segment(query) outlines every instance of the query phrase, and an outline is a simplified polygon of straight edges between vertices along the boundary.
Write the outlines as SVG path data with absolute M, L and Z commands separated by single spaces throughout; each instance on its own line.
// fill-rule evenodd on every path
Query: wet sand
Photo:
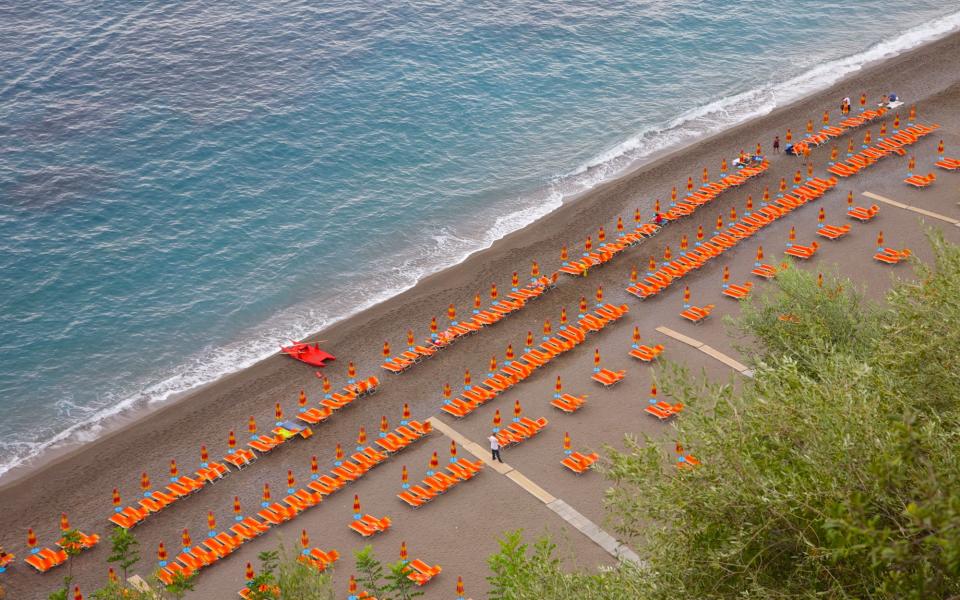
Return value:
M 772 154 L 769 173 L 723 195 L 688 219 L 674 224 L 581 279 L 562 276 L 557 288 L 510 317 L 395 377 L 379 368 L 383 340 L 400 349 L 409 327 L 422 339 L 434 314 L 442 324 L 450 302 L 464 315 L 478 292 L 485 297 L 491 283 L 507 292 L 512 271 L 526 277 L 533 259 L 548 273 L 560 266 L 559 247 L 568 244 L 572 255 L 602 225 L 612 238 L 617 214 L 630 223 L 635 206 L 649 217 L 654 198 L 668 199 L 672 185 L 682 190 L 689 175 L 697 181 L 705 164 L 716 179 L 720 160 L 761 143 L 767 151 L 773 137 L 790 127 L 799 139 L 809 118 L 818 125 L 825 109 L 836 123 L 838 98 L 866 93 L 872 100 L 893 89 L 908 102 L 900 111 L 905 122 L 909 104 L 917 104 L 920 121 L 939 123 L 942 128 L 907 151 L 917 157 L 917 173 L 933 171 L 937 140 L 944 139 L 949 155 L 960 156 L 960 35 L 954 35 L 860 72 L 833 87 L 766 116 L 664 156 L 625 177 L 594 190 L 455 267 L 431 276 L 409 291 L 316 334 L 339 359 L 324 370 L 336 389 L 346 384 L 347 361 L 355 362 L 360 376 L 376 374 L 384 381 L 380 392 L 355 403 L 315 429 L 314 438 L 295 441 L 151 518 L 133 530 L 140 542 L 144 560 L 133 570 L 144 575 L 155 567 L 158 541 L 174 551 L 186 526 L 197 542 L 206 531 L 206 511 L 213 511 L 222 527 L 230 523 L 233 497 L 238 495 L 247 512 L 255 512 L 264 482 L 280 497 L 290 468 L 301 483 L 307 480 L 311 455 L 319 456 L 322 470 L 329 470 L 337 441 L 351 449 L 360 425 L 373 435 L 383 414 L 395 425 L 405 401 L 417 420 L 438 414 L 444 381 L 459 389 L 465 368 L 480 378 L 493 354 L 502 362 L 507 344 L 521 349 L 528 329 L 538 336 L 545 318 L 557 325 L 561 306 L 573 317 L 581 295 L 592 304 L 596 287 L 603 285 L 606 302 L 629 304 L 631 313 L 462 421 L 441 418 L 482 446 L 496 408 L 508 419 L 517 398 L 531 417 L 547 416 L 551 425 L 536 438 L 503 453 L 507 463 L 603 527 L 603 479 L 593 472 L 578 478 L 561 467 L 563 432 L 569 431 L 575 448 L 600 450 L 605 443 L 620 446 L 626 433 L 671 442 L 670 426 L 656 422 L 641 411 L 656 369 L 627 357 L 632 326 L 639 326 L 646 342 L 665 343 L 667 357 L 720 380 L 733 378 L 735 373 L 714 360 L 655 331 L 662 324 L 737 357 L 720 317 L 737 312 L 736 302 L 720 296 L 721 266 L 729 264 L 732 282 L 757 281 L 749 272 L 759 243 L 772 261 L 780 261 L 790 225 L 796 226 L 799 244 L 814 240 L 817 207 L 805 207 L 765 229 L 656 298 L 642 303 L 624 292 L 632 265 L 643 272 L 650 256 L 661 257 L 666 245 L 676 253 L 682 234 L 693 239 L 698 224 L 711 231 L 719 213 L 726 217 L 732 205 L 741 213 L 748 193 L 758 202 L 766 185 L 774 192 L 781 176 L 791 180 L 801 160 Z M 443 573 L 425 589 L 427 599 L 453 597 L 457 574 L 464 577 L 469 597 L 485 596 L 486 557 L 496 549 L 496 537 L 509 528 L 552 533 L 570 564 L 589 568 L 613 562 L 611 557 L 517 485 L 491 469 L 415 512 L 396 498 L 402 465 L 407 465 L 412 481 L 422 478 L 433 450 L 446 458 L 450 440 L 435 432 L 430 438 L 395 457 L 343 491 L 200 573 L 194 598 L 233 598 L 242 584 L 244 565 L 282 537 L 292 546 L 305 528 L 315 546 L 338 549 L 343 556 L 334 576 L 339 594 L 353 570 L 352 552 L 368 543 L 348 529 L 354 493 L 359 494 L 365 512 L 393 518 L 393 529 L 370 540 L 381 559 L 396 560 L 401 540 L 406 540 L 412 557 L 443 565 Z M 292 414 L 301 388 L 315 402 L 322 394 L 313 368 L 276 356 L 219 381 L 49 463 L 7 479 L 0 490 L 0 545 L 24 557 L 26 528 L 33 526 L 43 546 L 55 541 L 59 513 L 66 510 L 74 527 L 106 535 L 114 486 L 128 503 L 138 495 L 140 472 L 148 472 L 155 485 L 165 482 L 170 459 L 177 459 L 183 473 L 196 469 L 202 443 L 216 459 L 226 453 L 227 432 L 234 429 L 243 441 L 250 414 L 263 425 L 272 422 L 275 401 Z M 928 256 L 919 214 L 881 204 L 880 215 L 842 240 L 822 243 L 822 250 L 805 268 L 833 269 L 851 277 L 879 298 L 894 276 L 910 276 L 908 266 L 888 267 L 871 260 L 878 230 L 892 247 L 911 247 L 922 259 Z M 938 183 L 923 192 L 905 186 L 907 157 L 891 157 L 840 184 L 817 203 L 826 209 L 828 223 L 842 223 L 848 189 L 862 206 L 875 202 L 861 195 L 865 190 L 960 220 L 960 175 L 937 169 Z M 20 560 L 0 578 L 12 599 L 45 598 L 66 572 L 65 566 L 39 576 Z M 72 572 L 86 594 L 106 581 L 108 542 L 76 558 Z M 557 375 L 562 375 L 566 392 L 589 394 L 587 407 L 570 417 L 548 406 Z M 601 349 L 604 367 L 628 370 L 627 380 L 608 391 L 589 380 L 594 347 Z M 689 284 L 694 304 L 717 304 L 715 316 L 699 327 L 679 319 L 683 286 Z M 830 144 L 812 151 L 817 176 L 824 175 Z M 928 217 L 924 223 L 943 228 L 951 241 L 960 242 L 960 228 Z M 865 129 L 858 129 L 837 140 L 842 151 L 851 137 L 860 146 Z

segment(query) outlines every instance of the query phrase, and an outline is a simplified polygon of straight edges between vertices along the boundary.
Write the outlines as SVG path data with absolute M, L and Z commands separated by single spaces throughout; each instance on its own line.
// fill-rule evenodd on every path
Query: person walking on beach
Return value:
M 773 149 L 775 153 L 779 154 L 780 144 L 780 139 L 778 135 L 776 135 L 773 142 Z
M 491 452 L 492 456 L 491 461 L 496 460 L 503 463 L 502 459 L 500 455 L 500 445 L 498 440 L 494 434 L 491 434 L 488 439 L 490 443 Z

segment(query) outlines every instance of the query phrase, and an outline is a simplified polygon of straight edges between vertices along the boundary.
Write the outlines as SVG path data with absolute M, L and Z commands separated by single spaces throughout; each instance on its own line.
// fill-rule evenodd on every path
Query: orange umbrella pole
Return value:
M 262 496 L 262 501 L 261 505 L 265 508 L 270 504 L 271 499 L 271 495 L 269 483 L 264 483 L 263 487 Z
M 367 439 L 365 428 L 362 425 L 359 429 L 357 437 L 357 444 L 356 448 L 357 452 L 361 452 L 364 449 Z

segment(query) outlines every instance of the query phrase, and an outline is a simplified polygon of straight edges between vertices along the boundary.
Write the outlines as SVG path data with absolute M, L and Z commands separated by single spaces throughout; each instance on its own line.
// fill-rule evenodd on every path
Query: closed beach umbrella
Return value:
M 544 322 L 543 329 L 543 333 L 545 337 L 546 337 L 550 336 L 551 332 L 551 324 L 550 320 L 545 320 Z
M 143 472 L 141 476 L 141 487 L 144 492 L 148 491 L 150 488 L 150 481 L 149 477 L 146 472 Z
M 748 195 L 746 201 L 746 210 L 748 213 L 753 210 L 753 206 L 752 195 Z
M 693 188 L 693 181 L 692 177 L 688 177 L 687 186 L 688 193 L 689 192 L 691 192 Z
M 287 480 L 288 488 L 294 488 L 295 486 L 295 478 L 293 473 L 292 470 L 288 470 L 287 473 Z
M 404 421 L 408 421 L 410 419 L 411 415 L 409 405 L 405 402 L 403 406 L 402 418 Z
M 811 178 L 813 174 L 813 169 L 814 167 L 812 161 L 808 161 L 807 166 L 807 174 L 808 178 Z
M 852 207 L 853 205 L 853 194 L 852 190 L 848 191 L 847 200 L 848 207 Z
M 632 336 L 632 340 L 633 344 L 637 345 L 641 341 L 641 337 L 638 325 L 633 328 Z
M 795 241 L 796 231 L 795 233 L 795 228 L 796 227 L 792 226 L 791 227 L 788 234 L 788 239 L 791 243 Z
M 239 518 L 242 512 L 240 500 L 238 496 L 235 496 L 233 502 L 233 511 L 236 517 Z
M 497 287 L 495 283 L 491 283 L 490 294 L 491 300 L 495 301 L 498 297 L 498 291 Z
M 722 277 L 722 281 L 725 285 L 729 280 L 729 268 L 726 264 L 723 268 Z
M 763 251 L 762 246 L 758 246 L 756 257 L 756 259 L 758 263 L 763 260 Z
M 567 262 L 568 258 L 568 252 L 567 247 L 565 244 L 561 249 L 561 261 Z
M 279 402 L 278 402 L 276 403 L 275 404 L 275 416 L 277 421 L 282 421 L 284 417 L 284 414 L 281 406 Z
M 708 168 L 704 166 L 702 176 L 702 182 L 706 184 L 709 180 Z
M 867 96 L 864 92 L 860 97 L 860 103 L 861 107 L 865 107 L 867 100 Z
M 430 331 L 435 334 L 437 334 L 436 333 L 438 329 L 436 316 L 432 316 L 430 326 Z
M 474 299 L 474 307 L 475 311 L 479 311 L 481 307 L 481 297 L 479 293 L 476 293 Z
M 325 376 L 323 376 L 322 381 L 322 388 L 325 395 L 331 393 L 332 386 L 330 380 Z
M 262 493 L 262 502 L 265 504 L 269 504 L 271 500 L 271 495 L 269 483 L 264 483 Z
M 158 546 L 157 554 L 158 560 L 163 567 L 167 560 L 168 555 L 163 542 L 161 541 Z
M 555 391 L 558 396 L 562 393 L 562 387 L 561 376 L 558 375 L 556 379 L 555 387 Z
M 675 452 L 678 454 L 682 454 L 684 450 L 682 445 L 679 441 L 675 441 Z
M 362 425 L 359 429 L 357 437 L 357 445 L 361 446 L 366 443 L 367 438 L 365 429 Z
M 638 227 L 641 220 L 641 213 L 639 208 L 635 208 L 634 219 L 635 222 Z
M 838 149 L 836 145 L 833 145 L 831 151 L 831 161 L 836 161 L 838 157 Z
M 718 215 L 716 223 L 716 228 L 719 232 L 723 227 L 723 222 L 722 215 Z
M 568 432 L 565 432 L 563 439 L 563 450 L 567 453 L 569 453 L 571 449 L 571 439 Z
M 380 430 L 383 434 L 390 430 L 389 429 L 389 424 L 387 419 L 385 415 L 382 415 L 380 425 Z
M 869 129 L 865 132 L 864 141 L 864 145 L 869 145 L 871 142 L 871 133 Z
M 900 113 L 896 113 L 898 114 L 893 115 L 893 128 L 896 129 L 900 129 Z
M 769 186 L 765 186 L 764 189 L 763 197 L 762 197 L 764 202 L 768 202 L 770 198 Z
M 170 466 L 169 470 L 171 479 L 176 479 L 178 475 L 178 470 L 177 463 L 175 459 L 171 459 Z
M 80 590 L 79 586 L 75 586 L 74 589 L 73 600 L 83 600 L 83 596 Z
M 823 207 L 822 206 L 819 210 L 818 217 L 818 223 L 823 224 L 825 220 L 825 212 Z
M 565 307 L 561 307 L 560 319 L 560 323 L 561 325 L 565 325 L 567 321 L 567 315 Z
M 600 355 L 599 348 L 595 348 L 594 359 L 594 363 L 595 367 L 598 367 L 600 363 Z
M 688 246 L 688 239 L 686 235 L 684 234 L 681 238 L 680 243 L 680 247 L 681 251 L 683 251 L 687 250 Z
M 390 346 L 388 341 L 384 341 L 382 351 L 382 353 L 385 358 L 389 357 L 391 353 L 390 350 Z
M 587 252 L 591 251 L 592 247 L 592 240 L 590 236 L 587 236 L 586 240 L 585 241 L 585 249 Z
M 508 344 L 506 351 L 506 361 L 510 361 L 514 360 L 515 355 L 512 346 L 512 344 Z
M 501 417 L 499 409 L 496 409 L 492 420 L 494 427 L 497 428 L 500 426 L 501 422 Z
M 762 153 L 761 143 L 760 145 L 759 141 L 756 145 L 755 154 L 757 155 L 761 155 Z
M 69 531 L 70 527 L 68 516 L 67 517 L 66 513 L 61 513 L 60 520 L 60 529 L 63 531 Z
M 315 454 L 311 458 L 310 470 L 312 475 L 318 474 L 319 469 L 318 458 Z
M 234 431 L 230 430 L 228 434 L 228 447 L 230 450 L 234 450 L 236 446 L 236 439 Z
M 916 157 L 912 156 L 909 158 L 908 165 L 908 170 L 912 172 L 914 170 L 915 166 L 915 158 Z
M 737 215 L 736 210 L 734 206 L 731 206 L 730 211 L 730 221 L 734 223 L 737 219 Z
M 683 301 L 685 305 L 689 305 L 690 301 L 690 291 L 689 286 L 685 286 L 683 296 Z
M 540 273 L 540 269 L 537 261 L 532 261 L 531 270 L 531 276 L 534 277 L 539 277 Z
M 450 398 L 452 393 L 451 390 L 449 383 L 445 383 L 443 387 L 443 392 L 442 392 L 445 398 Z
M 727 171 L 728 167 L 726 159 L 725 158 L 721 160 L 720 169 L 721 173 L 725 174 Z
M 257 431 L 256 421 L 254 416 L 250 416 L 248 422 L 248 430 L 251 435 L 255 435 Z
M 348 377 L 352 379 L 356 377 L 356 368 L 353 362 L 348 362 Z
M 696 233 L 698 242 L 702 241 L 704 237 L 704 234 L 702 225 L 698 225 L 697 234 Z
M 37 545 L 37 538 L 33 529 L 28 527 L 27 538 L 27 544 L 30 549 L 34 549 Z
M 812 133 L 813 131 L 813 122 L 812 120 L 808 120 L 806 127 L 807 134 L 808 133 Z
M 457 581 L 456 591 L 457 591 L 458 600 L 462 600 L 465 594 L 463 581 L 461 576 L 458 576 Z
M 305 549 L 309 549 L 309 537 L 305 529 L 301 531 L 300 540 L 301 545 Z
M 651 385 L 650 394 L 650 401 L 651 403 L 655 403 L 657 398 L 658 392 L 657 388 L 656 383 L 652 383 Z
M 188 528 L 182 529 L 181 542 L 183 549 L 185 553 L 189 550 L 189 548 L 192 544 L 191 537 Z
M 404 487 L 407 487 L 408 483 L 408 471 L 406 465 L 402 466 L 401 476 L 401 480 Z
M 402 541 L 400 547 L 400 560 L 405 562 L 408 558 L 408 553 L 406 543 L 405 541 Z
M 852 154 L 854 149 L 854 142 L 851 138 L 848 142 L 848 154 Z
M 497 361 L 495 356 L 491 356 L 490 362 L 489 365 L 489 372 L 492 373 L 496 371 L 497 369 Z
M 513 411 L 515 419 L 519 419 L 520 416 L 522 411 L 522 408 L 519 400 L 515 400 L 514 407 Z
M 255 572 L 252 564 L 248 562 L 246 565 L 245 574 L 246 581 L 252 581 L 255 577 Z
M 885 136 L 887 132 L 886 123 L 887 122 L 882 122 L 880 125 L 880 136 Z
M 361 505 L 360 503 L 359 496 L 355 494 L 353 502 L 353 511 L 355 515 L 359 515 L 361 511 Z
M 618 232 L 618 233 L 622 233 L 624 229 L 623 221 L 621 216 L 618 215 L 617 220 L 616 228 Z
M 450 304 L 448 307 L 447 315 L 448 313 L 448 319 L 451 321 L 455 321 L 456 317 L 456 310 L 454 305 Z
M 113 567 L 108 567 L 108 581 L 112 584 L 113 584 L 117 583 L 118 579 L 115 571 Z
M 605 231 L 603 227 L 600 227 L 598 231 L 598 241 L 602 243 L 603 242 L 605 241 Z
M 513 272 L 512 277 L 512 287 L 516 288 L 519 284 L 519 276 L 518 272 Z
M 466 368 L 464 376 L 464 386 L 466 387 L 470 387 L 471 383 L 471 377 L 470 370 Z
M 785 140 L 789 144 L 792 140 L 792 132 L 790 128 L 786 129 Z
M 659 199 L 655 199 L 655 203 L 654 208 L 655 213 L 659 214 L 660 212 L 660 203 Z
M 407 332 L 407 345 L 412 348 L 415 344 L 415 339 L 414 334 L 412 329 L 408 329 Z
M 823 116 L 823 125 L 828 125 L 830 120 L 829 115 L 829 111 L 824 111 Z
M 451 440 L 450 445 L 450 452 L 451 460 L 455 459 L 457 455 L 457 448 L 455 440 Z
M 355 595 L 357 591 L 357 583 L 354 575 L 351 574 L 349 578 L 348 590 L 351 595 Z
M 344 456 L 344 452 L 340 443 L 339 442 L 336 444 L 335 453 L 335 457 L 338 462 L 343 460 Z
M 117 488 L 113 488 L 112 498 L 113 506 L 118 510 L 121 504 L 121 499 L 119 491 Z
M 798 185 L 801 182 L 802 178 L 802 174 L 800 170 L 797 170 L 794 177 L 794 183 Z
M 669 246 L 666 246 L 664 252 L 664 260 L 666 261 L 670 261 L 672 257 L 672 254 Z
M 648 270 L 652 272 L 652 271 L 656 271 L 657 267 L 657 264 L 655 259 L 652 255 L 649 260 L 648 266 Z M 581 312 L 585 312 L 585 310 L 581 308 Z
M 603 287 L 599 285 L 596 291 L 596 299 L 599 304 L 603 301 Z
M 638 280 L 638 272 L 636 264 L 632 265 L 631 270 L 630 279 L 631 283 L 636 283 Z
M 307 401 L 307 397 L 304 391 L 305 390 L 301 390 L 298 397 L 298 405 L 302 408 L 306 406 Z
M 941 138 L 941 140 L 939 140 L 937 150 L 938 154 L 942 156 L 945 151 L 944 142 Z
M 526 341 L 526 346 L 528 347 L 532 347 L 533 343 L 533 332 L 528 330 Z
M 884 239 L 882 230 L 878 232 L 877 241 L 877 245 L 878 247 L 882 247 L 884 243 Z
M 435 470 L 439 466 L 439 462 L 438 455 L 436 451 L 434 451 L 431 456 L 430 461 L 430 468 Z

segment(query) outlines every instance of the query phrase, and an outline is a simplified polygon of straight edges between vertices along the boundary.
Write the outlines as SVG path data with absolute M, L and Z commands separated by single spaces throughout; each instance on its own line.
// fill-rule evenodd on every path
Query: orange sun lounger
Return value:
M 625 370 L 613 371 L 604 368 L 594 374 L 591 378 L 606 387 L 611 387 L 625 378 Z
M 749 296 L 753 283 L 748 281 L 741 285 L 734 284 L 730 284 L 727 288 L 723 290 L 723 294 L 728 297 L 738 300 L 742 300 Z
M 253 462 L 258 456 L 244 448 L 240 448 L 232 453 L 225 456 L 223 460 L 232 465 L 239 470 Z
M 353 521 L 349 524 L 349 527 L 364 537 L 368 537 L 387 530 L 391 526 L 391 521 L 388 517 L 378 518 L 372 516 L 368 514 L 364 514 L 360 518 Z
M 906 178 L 904 182 L 919 189 L 926 188 L 936 181 L 936 174 L 932 172 L 926 175 L 913 175 Z
M 561 464 L 569 469 L 578 475 L 582 474 L 591 468 L 595 464 L 599 457 L 598 453 L 593 453 L 585 455 L 578 452 L 574 452 L 562 459 Z
M 785 250 L 785 254 L 804 260 L 811 258 L 818 250 L 819 246 L 817 242 L 812 242 L 810 246 L 798 245 L 800 244 L 794 244 Z
M 118 526 L 124 529 L 129 529 L 140 523 L 150 514 L 144 509 L 131 506 L 127 506 L 120 511 L 113 514 L 109 517 L 109 521 Z
M 696 324 L 700 324 L 708 317 L 709 317 L 715 307 L 714 305 L 710 304 L 701 308 L 701 307 L 692 306 L 680 313 L 680 316 Z
M 848 209 L 847 214 L 850 218 L 856 219 L 862 222 L 867 222 L 876 216 L 879 211 L 879 205 L 873 204 L 870 208 L 858 207 L 853 207 Z
M 2 546 L 0 546 L 0 573 L 6 570 L 6 568 L 15 560 L 15 555 L 7 552 L 3 550 Z
M 885 264 L 897 264 L 905 260 L 910 257 L 911 253 L 910 249 L 904 249 L 899 251 L 891 248 L 883 248 L 874 255 L 874 259 Z
M 564 394 L 558 398 L 551 399 L 551 405 L 567 413 L 571 413 L 575 412 L 581 408 L 585 402 L 587 396 L 574 396 L 570 394 Z
M 753 269 L 751 273 L 757 276 L 762 277 L 767 279 L 771 279 L 776 276 L 777 271 L 776 267 L 768 264 L 761 264 Z
M 308 551 L 302 553 L 298 559 L 305 564 L 312 566 L 320 572 L 324 572 L 331 565 L 338 560 L 340 556 L 338 551 L 333 549 L 325 552 L 317 548 L 313 548 Z
M 650 362 L 654 360 L 663 352 L 664 348 L 663 344 L 658 344 L 652 347 L 644 345 L 639 345 L 635 348 L 632 348 L 629 353 L 630 356 L 644 362 Z
M 36 552 L 32 552 L 24 559 L 26 563 L 33 567 L 38 571 L 43 573 L 66 562 L 68 558 L 66 552 L 59 548 L 55 550 L 48 548 L 42 548 Z
M 410 569 L 407 574 L 408 579 L 421 586 L 427 583 L 440 573 L 442 569 L 440 565 L 435 565 L 431 567 L 420 559 L 413 559 L 406 564 Z
M 662 421 L 666 420 L 682 412 L 683 408 L 683 404 L 678 403 L 672 405 L 662 401 L 660 401 L 654 404 L 651 404 L 645 407 L 645 412 L 657 418 Z
M 840 226 L 826 225 L 817 229 L 817 234 L 831 240 L 835 240 L 840 238 L 849 233 L 851 228 L 849 224 Z
M 960 170 L 960 159 L 946 157 L 935 163 L 936 166 L 942 169 L 949 170 Z

